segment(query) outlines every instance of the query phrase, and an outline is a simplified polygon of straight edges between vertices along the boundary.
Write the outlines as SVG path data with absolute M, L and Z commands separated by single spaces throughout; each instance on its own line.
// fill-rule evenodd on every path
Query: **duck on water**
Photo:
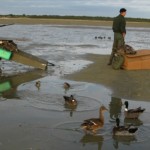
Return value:
M 136 119 L 140 116 L 140 114 L 144 112 L 145 110 L 145 108 L 137 107 L 139 108 L 129 109 L 128 108 L 129 104 L 128 101 L 126 101 L 124 102 L 125 108 L 124 112 L 125 118 Z
M 91 118 L 83 121 L 82 125 L 81 123 L 81 128 L 87 133 L 89 131 L 95 134 L 97 130 L 101 129 L 104 125 L 104 112 L 108 110 L 105 106 L 101 106 L 99 110 L 99 118 Z

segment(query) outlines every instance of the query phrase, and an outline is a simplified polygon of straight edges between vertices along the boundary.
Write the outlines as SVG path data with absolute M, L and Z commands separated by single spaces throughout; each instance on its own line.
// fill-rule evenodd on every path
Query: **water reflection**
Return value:
M 115 149 L 119 149 L 119 143 L 126 145 L 129 145 L 133 142 L 137 141 L 136 137 L 134 136 L 113 136 L 113 145 Z
M 64 104 L 64 107 L 65 109 L 70 111 L 70 117 L 74 116 L 73 115 L 73 112 L 76 111 L 77 105 L 73 106 L 70 106 L 66 104 Z
M 31 71 L 15 75 L 9 76 L 4 76 L 0 77 L 0 97 L 6 98 L 9 99 L 14 98 L 18 98 L 17 93 L 17 87 L 22 84 L 26 82 L 27 82 L 38 79 L 44 76 L 44 71 L 40 70 L 33 70 Z
M 143 124 L 143 122 L 139 119 L 130 119 L 126 118 L 125 117 L 124 122 L 125 125 L 132 124 L 136 126 L 144 125 Z
M 111 100 L 109 105 L 110 117 L 112 120 L 116 120 L 115 119 L 120 117 L 122 106 L 122 102 L 121 98 L 111 97 Z
M 80 142 L 83 143 L 83 146 L 86 146 L 86 144 L 90 144 L 97 143 L 98 147 L 98 150 L 101 150 L 102 148 L 103 143 L 104 139 L 103 136 L 99 135 L 96 135 L 86 134 L 81 138 Z

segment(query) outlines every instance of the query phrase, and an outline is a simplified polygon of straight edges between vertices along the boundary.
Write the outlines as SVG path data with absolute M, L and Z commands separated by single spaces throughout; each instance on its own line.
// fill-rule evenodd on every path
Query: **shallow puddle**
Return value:
M 100 84 L 96 84 L 84 82 L 79 82 L 63 79 L 66 75 L 80 70 L 92 62 L 90 61 L 84 60 L 83 54 L 91 53 L 94 54 L 110 54 L 112 44 L 112 40 L 104 39 L 103 40 L 95 39 L 95 36 L 99 36 L 112 37 L 112 31 L 108 28 L 101 28 L 77 27 L 79 28 L 70 27 L 43 25 L 16 25 L 5 28 L 1 32 L 2 35 L 9 35 L 9 39 L 13 38 L 20 49 L 44 59 L 56 65 L 55 67 L 49 67 L 46 72 L 35 70 L 33 68 L 12 62 L 2 60 L 1 64 L 3 73 L 0 79 L 0 118 L 1 122 L 0 135 L 0 149 L 5 150 L 14 150 L 18 149 L 25 150 L 78 150 L 102 150 L 116 149 L 127 150 L 134 150 L 149 149 L 150 145 L 150 104 L 147 96 L 147 103 L 144 99 L 138 100 L 132 98 L 126 99 L 115 96 L 116 92 L 121 92 L 125 95 L 124 90 L 116 88 L 114 93 L 109 89 Z M 108 108 L 108 111 L 104 113 L 105 123 L 103 128 L 97 131 L 97 134 L 85 134 L 83 130 L 80 127 L 81 123 L 86 119 L 99 117 L 99 107 L 103 105 Z M 145 48 L 149 45 L 149 29 L 136 30 L 131 28 L 127 38 L 127 43 L 131 45 L 136 49 Z M 112 135 L 112 130 L 115 125 L 115 120 L 119 116 L 122 125 L 131 123 L 139 128 L 134 137 L 117 137 Z M 147 110 L 138 118 L 140 119 L 132 120 L 124 119 L 124 105 L 121 105 L 127 100 L 129 101 L 129 108 L 136 108 L 140 106 Z M 72 109 L 65 106 L 63 96 L 65 95 L 74 95 L 78 102 L 77 108 Z M 64 81 L 70 83 L 71 87 L 67 90 L 63 88 Z M 36 88 L 35 83 L 40 80 L 40 87 Z M 129 97 L 133 94 L 129 88 Z M 117 84 L 116 79 L 113 84 Z M 136 87 L 132 88 L 136 90 Z M 144 88 L 142 85 L 140 88 Z

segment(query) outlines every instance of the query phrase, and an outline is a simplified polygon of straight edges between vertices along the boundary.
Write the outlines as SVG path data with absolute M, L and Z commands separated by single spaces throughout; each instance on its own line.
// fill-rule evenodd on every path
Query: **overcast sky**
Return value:
M 64 15 L 85 16 L 102 16 L 113 17 L 117 15 L 118 15 L 119 11 L 120 8 L 125 7 L 127 10 L 127 17 L 144 18 L 149 18 L 150 20 L 150 0 L 0 0 L 0 14 L 18 14 L 23 15 L 21 14 L 34 15 Z

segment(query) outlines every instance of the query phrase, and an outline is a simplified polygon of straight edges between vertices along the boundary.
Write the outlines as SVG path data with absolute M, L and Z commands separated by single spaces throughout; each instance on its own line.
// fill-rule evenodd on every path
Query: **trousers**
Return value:
M 114 56 L 114 54 L 118 52 L 117 51 L 121 48 L 125 46 L 125 43 L 123 35 L 120 33 L 118 33 L 114 32 L 114 40 L 112 50 L 109 61 L 109 64 L 113 64 L 112 63 Z

